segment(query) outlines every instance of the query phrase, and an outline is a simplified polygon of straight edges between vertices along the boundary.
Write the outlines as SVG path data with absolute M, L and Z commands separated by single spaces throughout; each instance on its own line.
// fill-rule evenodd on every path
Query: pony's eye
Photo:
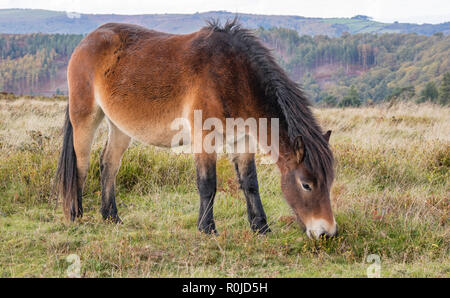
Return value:
M 302 188 L 307 191 L 311 191 L 312 189 L 309 184 L 304 184 L 306 183 L 302 184 Z

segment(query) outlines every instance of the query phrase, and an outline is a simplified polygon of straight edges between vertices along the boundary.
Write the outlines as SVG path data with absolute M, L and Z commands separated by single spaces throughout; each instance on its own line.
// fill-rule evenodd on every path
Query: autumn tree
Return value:
M 354 85 L 352 85 L 349 90 L 348 94 L 340 101 L 339 106 L 340 107 L 348 107 L 352 106 L 355 107 L 359 107 L 361 104 L 361 100 L 359 95 Z
M 448 72 L 444 74 L 439 91 L 439 103 L 443 105 L 446 105 L 450 103 L 450 72 Z
M 435 83 L 433 82 L 428 82 L 425 86 L 420 95 L 419 102 L 423 102 L 428 101 L 435 102 L 437 99 L 439 95 L 439 93 Z

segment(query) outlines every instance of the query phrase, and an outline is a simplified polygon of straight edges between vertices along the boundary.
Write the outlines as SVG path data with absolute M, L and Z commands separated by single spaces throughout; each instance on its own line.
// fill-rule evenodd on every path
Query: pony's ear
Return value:
M 297 159 L 298 163 L 301 163 L 303 161 L 305 153 L 304 144 L 302 138 L 302 136 L 297 136 L 294 140 L 294 144 L 293 142 L 294 147 L 294 151 L 296 154 Z
M 332 131 L 330 130 L 328 130 L 323 136 L 328 143 L 329 143 L 330 138 Z

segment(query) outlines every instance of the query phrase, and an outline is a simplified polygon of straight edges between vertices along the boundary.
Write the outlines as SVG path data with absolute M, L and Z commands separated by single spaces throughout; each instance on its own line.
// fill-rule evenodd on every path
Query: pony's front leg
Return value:
M 253 231 L 261 234 L 265 234 L 271 231 L 267 223 L 267 218 L 260 198 L 254 154 L 247 154 L 243 153 L 241 154 L 237 154 L 233 156 L 233 160 L 240 187 L 243 191 L 245 195 L 247 204 L 247 213 L 250 226 Z
M 217 233 L 213 215 L 213 209 L 214 199 L 216 192 L 216 153 L 211 154 L 204 153 L 195 155 L 196 170 L 197 176 L 197 185 L 200 196 L 200 205 L 199 216 L 197 224 L 199 230 L 207 234 L 213 233 Z

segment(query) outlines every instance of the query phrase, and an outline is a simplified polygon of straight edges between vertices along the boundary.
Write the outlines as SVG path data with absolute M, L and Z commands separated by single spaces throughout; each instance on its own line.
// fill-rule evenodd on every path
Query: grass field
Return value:
M 339 238 L 317 241 L 309 240 L 296 223 L 281 194 L 278 169 L 273 165 L 258 164 L 262 200 L 273 232 L 266 236 L 253 235 L 248 225 L 244 197 L 238 188 L 232 165 L 225 156 L 218 161 L 219 184 L 215 208 L 216 224 L 220 234 L 216 236 L 203 235 L 196 230 L 196 222 L 199 202 L 195 185 L 195 170 L 192 157 L 134 143 L 125 154 L 117 183 L 119 213 L 125 224 L 113 225 L 102 222 L 99 211 L 100 197 L 98 157 L 106 136 L 106 125 L 101 126 L 95 144 L 84 199 L 85 217 L 75 224 L 67 223 L 52 191 L 52 185 L 61 142 L 61 130 L 65 103 L 60 101 L 14 100 L 0 100 L 0 277 L 66 277 L 71 261 L 66 258 L 73 253 L 80 257 L 81 276 L 92 277 L 365 277 L 367 268 L 372 264 L 366 258 L 375 253 L 381 258 L 381 277 L 450 277 L 449 244 L 449 225 L 450 109 L 431 105 L 398 104 L 356 109 L 323 109 L 315 111 L 324 128 L 333 130 L 331 142 L 336 159 L 337 176 L 332 189 L 332 204 L 340 230 Z

